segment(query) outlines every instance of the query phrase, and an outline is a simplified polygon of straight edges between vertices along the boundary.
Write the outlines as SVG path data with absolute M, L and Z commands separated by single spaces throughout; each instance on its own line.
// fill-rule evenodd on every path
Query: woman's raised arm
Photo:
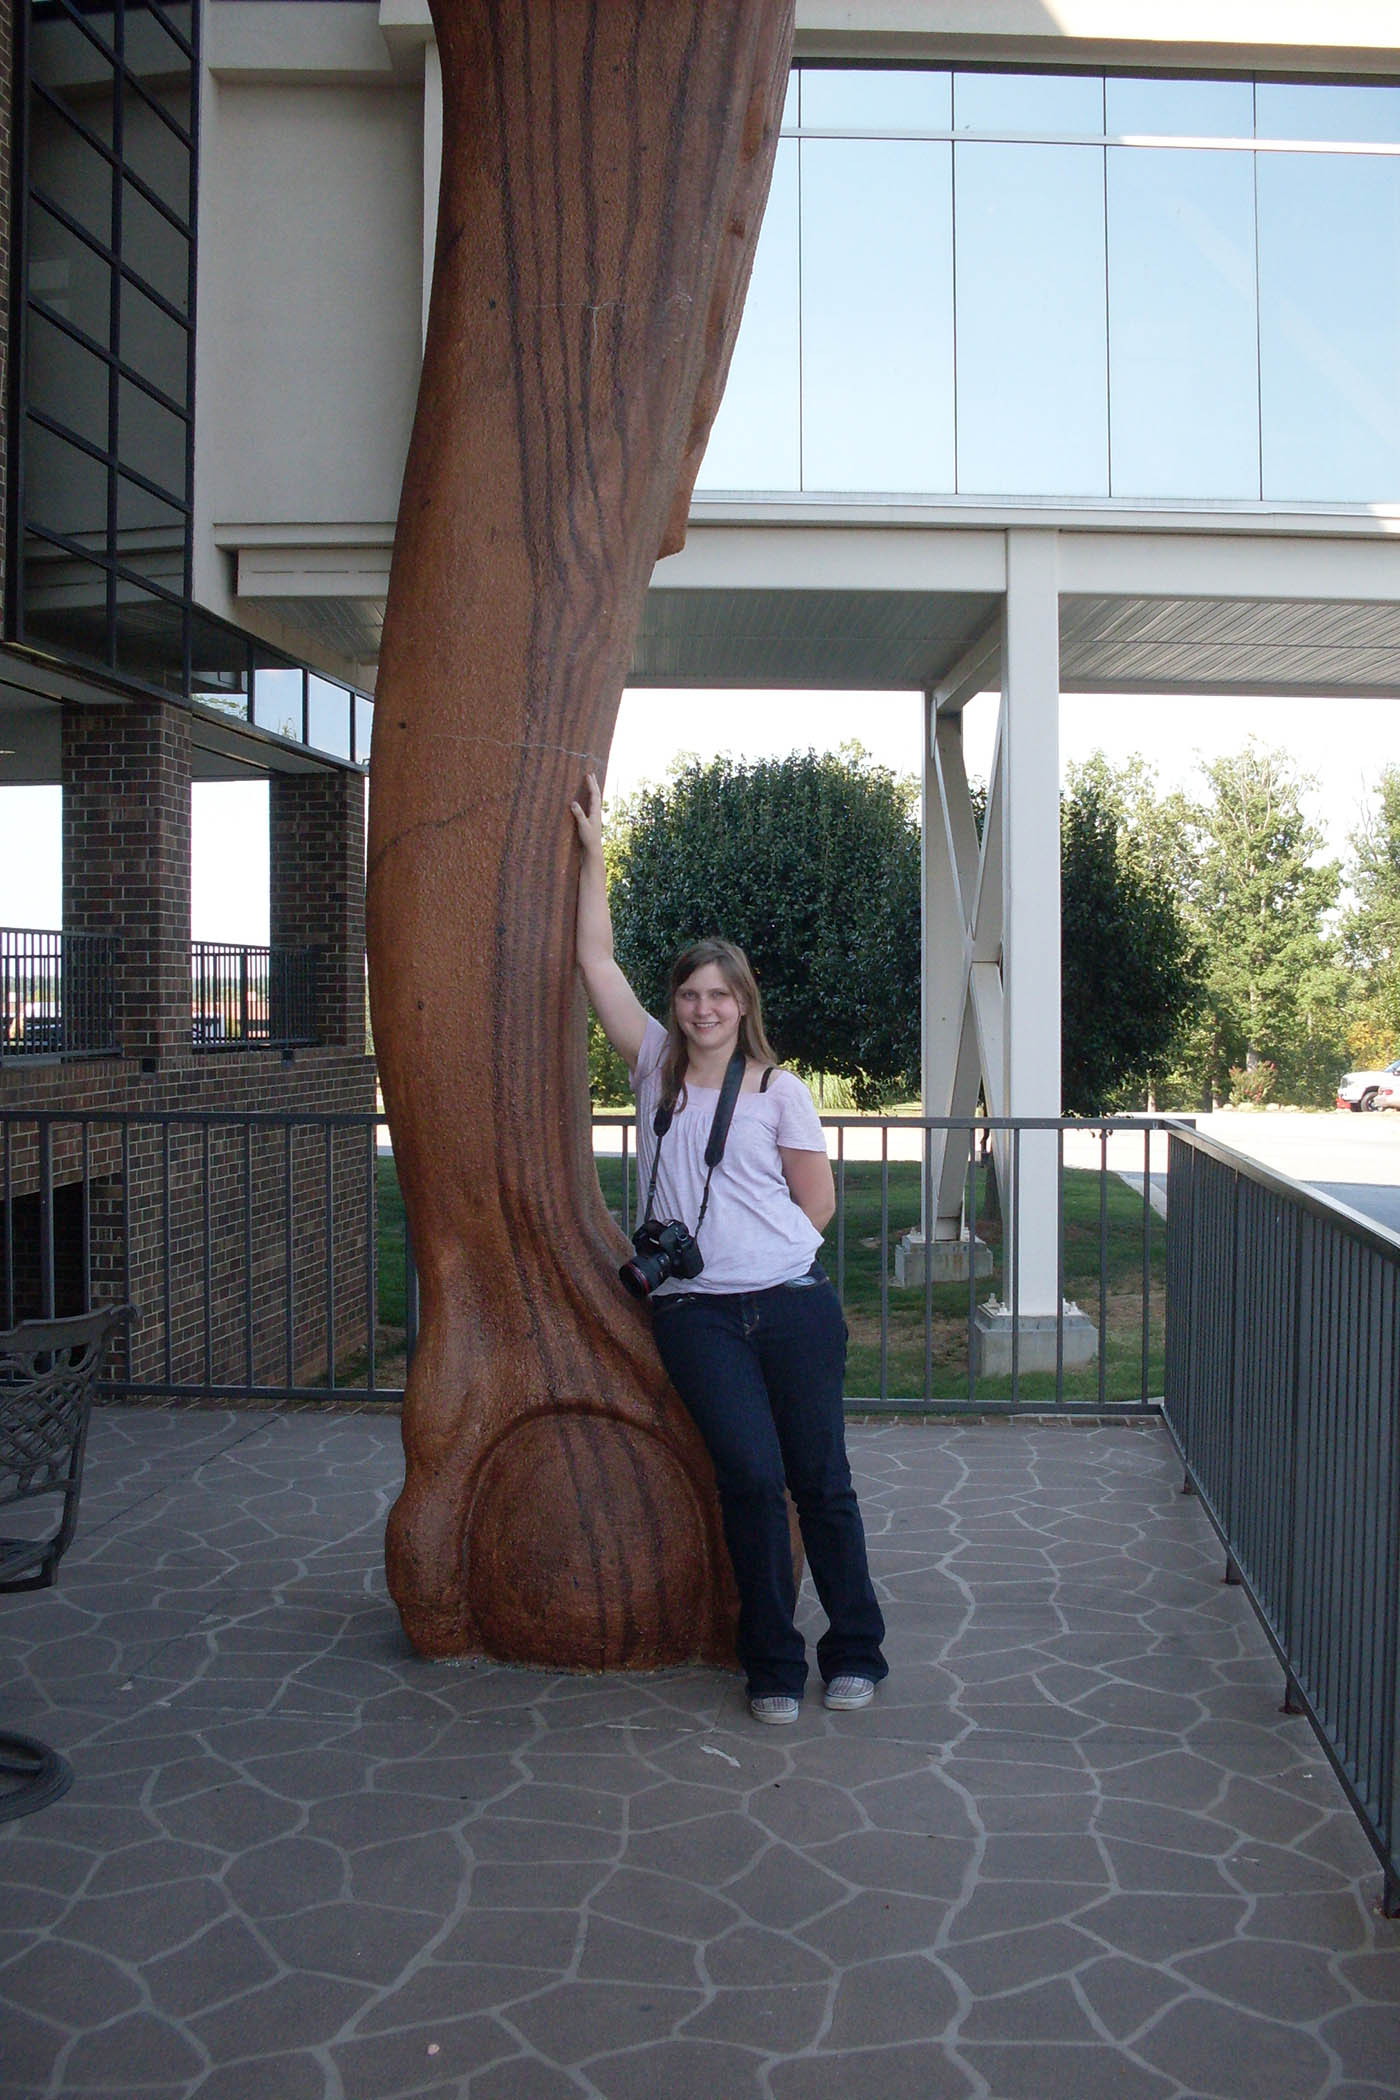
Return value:
M 607 896 L 602 836 L 601 791 L 595 775 L 588 774 L 581 800 L 570 803 L 582 850 L 577 912 L 577 959 L 591 1004 L 610 1043 L 631 1069 L 637 1063 L 648 1017 L 615 959 L 612 928 Z

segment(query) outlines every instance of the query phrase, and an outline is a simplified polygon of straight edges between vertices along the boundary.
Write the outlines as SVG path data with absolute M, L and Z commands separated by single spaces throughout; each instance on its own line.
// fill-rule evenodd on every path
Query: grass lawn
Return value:
M 927 1293 L 931 1318 L 925 1343 L 925 1289 L 897 1289 L 893 1280 L 893 1246 L 919 1220 L 921 1169 L 916 1162 L 890 1162 L 884 1197 L 879 1163 L 847 1162 L 844 1169 L 844 1265 L 839 1274 L 850 1337 L 846 1391 L 850 1399 L 968 1400 L 968 1325 L 973 1298 L 967 1283 L 936 1285 Z M 1086 1314 L 1100 1333 L 1103 1388 L 1098 1364 L 1064 1373 L 1064 1398 L 1086 1404 L 1135 1402 L 1143 1391 L 1144 1206 L 1141 1197 L 1112 1174 L 1066 1169 L 1063 1187 L 1064 1295 Z M 393 1161 L 383 1158 L 378 1164 L 379 1368 L 382 1376 L 402 1353 L 405 1275 L 405 1219 Z M 1147 1210 L 1148 1305 L 1147 1394 L 1156 1397 L 1162 1390 L 1165 1287 L 1165 1223 Z M 986 1214 L 985 1174 L 978 1170 L 977 1234 L 992 1250 L 994 1269 L 976 1282 L 975 1301 L 1006 1297 L 1000 1219 Z M 1019 1400 L 1055 1404 L 1054 1371 L 1020 1376 Z M 604 1200 L 615 1213 L 621 1210 L 621 1162 L 605 1156 L 597 1161 Z M 975 1399 L 989 1406 L 1012 1398 L 1010 1378 L 977 1380 Z M 821 1256 L 834 1281 L 838 1276 L 838 1244 L 834 1222 Z M 882 1278 L 887 1300 L 888 1333 L 883 1370 L 881 1359 Z M 882 1238 L 882 1203 L 888 1210 Z M 1105 1259 L 1100 1271 L 1101 1232 Z

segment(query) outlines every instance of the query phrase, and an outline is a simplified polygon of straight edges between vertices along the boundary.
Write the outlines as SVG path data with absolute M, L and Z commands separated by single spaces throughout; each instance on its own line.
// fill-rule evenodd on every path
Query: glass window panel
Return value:
M 107 572 L 29 536 L 25 543 L 23 586 L 23 639 L 64 655 L 76 654 L 103 664 L 107 659 Z
M 964 492 L 1103 496 L 1108 490 L 1103 149 L 1079 146 L 960 144 L 956 152 L 956 295 L 958 486 Z
M 183 615 L 181 606 L 119 579 L 116 585 L 116 669 L 146 684 L 177 692 L 183 691 Z
M 191 67 L 191 59 L 172 35 L 159 10 L 141 5 L 139 0 L 126 0 L 124 12 L 124 62 L 128 71 L 138 78 L 149 92 L 153 87 L 188 83 Z
M 159 14 L 176 34 L 188 45 L 192 45 L 193 32 L 192 7 L 187 0 L 172 0 L 172 4 L 163 5 L 150 11 Z
M 26 369 L 27 404 L 59 421 L 105 452 L 108 448 L 109 408 L 109 366 L 35 312 L 29 318 Z
M 248 711 L 248 652 L 246 642 L 242 636 L 196 612 L 191 617 L 191 693 L 194 698 L 240 718 L 246 718 Z
M 83 11 L 83 28 L 60 7 L 41 13 L 36 9 L 30 10 L 29 53 L 31 75 L 61 94 L 88 122 L 84 101 L 95 95 L 110 111 L 113 68 L 113 32 L 111 12 Z
M 1106 125 L 1109 135 L 1251 139 L 1254 132 L 1254 89 L 1251 81 L 1108 77 L 1106 84 Z
M 882 70 L 874 69 L 805 68 L 802 77 L 802 125 L 809 129 L 927 133 L 951 130 L 951 76 L 946 72 L 911 68 Z
M 110 344 L 112 271 L 106 261 L 36 202 L 30 216 L 31 237 L 28 264 L 28 292 L 105 348 Z
M 802 144 L 802 486 L 809 489 L 876 491 L 952 491 L 955 485 L 952 296 L 952 147 L 945 143 L 807 139 Z
M 184 595 L 187 532 L 184 514 L 166 504 L 139 485 L 119 474 L 117 493 L 118 515 L 116 556 L 121 564 L 178 595 Z
M 367 697 L 356 694 L 354 698 L 354 757 L 358 763 L 367 763 L 370 755 L 373 723 L 373 704 Z
M 781 129 L 786 132 L 797 128 L 800 120 L 800 73 L 795 67 L 789 74 L 781 120 Z
M 1253 154 L 1183 149 L 1110 148 L 1108 153 L 1109 381 L 1112 489 L 1113 495 L 1258 499 L 1259 485 Z
M 30 181 L 110 250 L 112 243 L 112 170 L 110 162 L 69 123 L 36 97 L 31 101 Z
M 187 147 L 154 111 L 142 104 L 138 97 L 127 96 L 123 140 L 123 161 L 187 224 L 191 217 L 191 157 Z
M 125 278 L 119 285 L 121 361 L 138 371 L 182 406 L 187 402 L 189 332 Z
M 127 181 L 122 184 L 123 231 L 122 236 L 122 262 L 156 289 L 167 301 L 182 312 L 189 312 L 189 243 L 187 237 L 177 229 Z
M 351 755 L 350 693 L 346 688 L 310 673 L 307 680 L 307 743 L 313 748 L 348 760 Z
M 1104 82 L 1101 76 L 977 73 L 957 72 L 953 77 L 954 125 L 958 131 L 1023 132 L 1101 136 L 1104 128 Z
M 797 490 L 800 485 L 800 417 L 798 199 L 798 145 L 794 139 L 779 142 L 771 192 L 761 231 L 741 327 L 724 394 L 697 480 L 700 488 L 738 490 Z
M 1349 86 L 1317 83 L 1280 83 L 1260 81 L 1256 88 L 1256 129 L 1258 138 L 1371 143 L 1400 143 L 1400 88 L 1388 85 Z
M 25 484 L 27 517 L 33 524 L 78 540 L 101 551 L 107 545 L 107 466 L 31 420 L 25 426 Z
M 1262 476 L 1264 497 L 1364 502 L 1400 500 L 1400 158 L 1378 156 L 1275 153 L 1258 155 Z
M 280 666 L 258 666 L 254 672 L 253 702 L 251 719 L 258 726 L 297 741 L 303 741 L 303 672 L 299 669 Z
M 127 379 L 121 378 L 118 390 L 118 452 L 120 461 L 179 498 L 185 497 L 188 425 Z

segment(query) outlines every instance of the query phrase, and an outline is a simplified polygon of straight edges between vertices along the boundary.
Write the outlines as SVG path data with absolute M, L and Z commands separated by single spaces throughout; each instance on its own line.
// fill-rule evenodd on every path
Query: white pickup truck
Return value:
M 1391 1105 L 1395 1092 L 1400 1090 L 1400 1058 L 1382 1070 L 1349 1072 L 1343 1075 L 1337 1089 L 1336 1104 L 1339 1109 L 1345 1108 L 1354 1112 L 1371 1111 L 1377 1107 L 1377 1094 L 1384 1091 L 1388 1094 L 1387 1105 Z

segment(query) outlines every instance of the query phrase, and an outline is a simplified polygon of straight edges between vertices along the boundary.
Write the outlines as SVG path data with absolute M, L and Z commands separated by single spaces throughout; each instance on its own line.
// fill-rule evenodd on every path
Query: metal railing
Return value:
M 849 1332 L 847 1408 L 906 1414 L 928 1410 L 1150 1412 L 1160 1403 L 1164 1331 L 1165 1225 L 1158 1209 L 1170 1118 L 970 1119 L 823 1115 L 836 1183 L 837 1208 L 821 1255 L 844 1306 Z M 630 1234 L 636 1209 L 634 1116 L 598 1114 L 593 1125 L 603 1191 L 624 1234 Z M 926 1246 L 922 1228 L 951 1182 L 963 1195 L 963 1240 Z M 1034 1235 L 1040 1241 L 1038 1263 L 1016 1257 Z M 939 1265 L 958 1272 L 951 1281 L 934 1274 Z
M 392 1319 L 383 1318 L 376 1265 L 385 1230 L 375 1211 L 381 1189 L 398 1211 L 391 1159 L 378 1156 L 374 1116 L 223 1113 L 69 1115 L 12 1110 L 0 1115 L 0 1310 L 13 1318 L 91 1300 L 96 1283 L 144 1309 L 128 1335 L 128 1363 L 111 1390 L 258 1399 L 400 1395 L 415 1322 L 415 1278 L 401 1225 L 391 1253 L 405 1268 Z M 848 1390 L 852 1409 L 1148 1412 L 1161 1389 L 1166 1229 L 1152 1202 L 1151 1150 L 1165 1123 L 979 1123 L 827 1117 L 839 1203 L 823 1253 L 852 1330 Z M 1030 1305 L 1016 1253 L 1024 1153 L 1038 1141 L 1055 1166 L 1055 1217 L 1041 1224 L 1051 1303 Z M 918 1234 L 934 1203 L 933 1135 L 955 1153 L 943 1179 L 965 1187 L 969 1233 L 954 1280 L 939 1279 Z M 594 1125 L 605 1196 L 629 1231 L 635 1211 L 631 1118 L 605 1117 Z M 386 1371 L 379 1343 L 387 1326 L 400 1368 Z M 999 1319 L 1008 1331 L 998 1357 L 987 1331 Z M 1085 1362 L 1074 1361 L 1087 1332 L 1093 1346 Z M 998 1175 L 987 1142 L 1003 1146 Z M 306 1325 L 316 1304 L 314 1347 Z
M 62 1057 L 72 1059 L 117 1054 L 116 1007 L 116 969 L 118 942 L 116 935 L 0 927 L 0 1060 Z
M 1188 1487 L 1198 1492 L 1227 1552 L 1227 1578 L 1243 1584 L 1285 1671 L 1287 1708 L 1307 1714 L 1385 1870 L 1385 1914 L 1400 1915 L 1400 1268 L 1400 1238 L 1327 1199 L 1252 1164 L 1201 1135 L 1180 1130 L 1168 1142 L 1169 1249 L 1165 1419 L 1183 1457 Z
M 257 947 L 198 940 L 191 944 L 193 1009 L 192 1046 L 199 1051 L 239 1050 L 309 1046 L 318 1042 L 317 1009 L 318 950 Z
M 824 1253 L 850 1327 L 849 1411 L 1164 1416 L 1187 1470 L 1284 1667 L 1289 1703 L 1309 1717 L 1384 1867 L 1386 1913 L 1400 1914 L 1400 1718 L 1400 1238 L 1166 1118 L 1053 1123 L 826 1117 L 839 1201 Z M 70 1116 L 0 1111 L 0 1320 L 115 1301 L 139 1306 L 105 1393 L 246 1401 L 399 1401 L 416 1333 L 416 1281 L 391 1160 L 374 1115 L 196 1114 Z M 636 1217 L 634 1119 L 597 1118 L 594 1153 L 604 1193 L 625 1231 Z M 1025 1311 L 1017 1246 L 1031 1195 L 1050 1186 L 1053 1215 L 1038 1217 L 1041 1262 L 1051 1250 L 1056 1315 Z M 962 1279 L 938 1279 L 916 1229 L 961 1183 L 969 1231 Z M 1010 1355 L 988 1367 L 986 1321 L 1010 1317 Z M 1095 1331 L 1089 1360 L 1072 1361 L 1086 1324 Z

